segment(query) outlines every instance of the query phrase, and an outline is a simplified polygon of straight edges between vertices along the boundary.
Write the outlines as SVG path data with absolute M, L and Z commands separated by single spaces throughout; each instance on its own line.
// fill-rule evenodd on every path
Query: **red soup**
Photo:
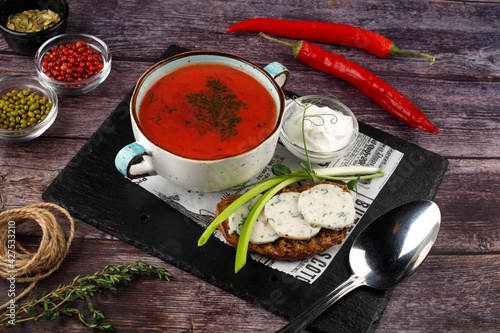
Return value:
M 148 90 L 139 108 L 139 120 L 140 126 L 148 139 L 164 149 L 185 157 L 206 160 L 217 159 L 242 153 L 257 146 L 273 131 L 277 118 L 277 109 L 275 101 L 268 90 L 256 79 L 240 70 L 228 66 L 215 64 L 197 64 L 183 67 L 164 76 Z

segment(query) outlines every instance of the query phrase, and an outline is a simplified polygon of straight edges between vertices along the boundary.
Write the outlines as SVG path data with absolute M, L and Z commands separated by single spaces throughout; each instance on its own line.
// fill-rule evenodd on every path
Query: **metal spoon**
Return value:
M 412 275 L 427 256 L 437 237 L 440 225 L 441 215 L 438 207 L 433 201 L 414 201 L 395 208 L 381 215 L 362 230 L 355 240 L 350 251 L 349 260 L 353 273 L 350 278 L 334 290 L 323 297 L 291 322 L 275 333 L 288 333 L 301 331 L 336 301 L 349 292 L 360 286 L 367 286 L 377 289 L 389 289 L 402 282 Z

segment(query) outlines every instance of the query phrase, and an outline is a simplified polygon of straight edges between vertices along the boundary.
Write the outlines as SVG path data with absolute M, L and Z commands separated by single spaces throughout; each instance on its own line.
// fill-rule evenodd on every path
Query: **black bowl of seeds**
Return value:
M 10 47 L 19 53 L 25 55 L 34 55 L 40 46 L 49 39 L 66 31 L 67 22 L 69 13 L 69 6 L 66 0 L 46 0 L 42 1 L 24 0 L 0 0 L 0 30 L 5 40 Z

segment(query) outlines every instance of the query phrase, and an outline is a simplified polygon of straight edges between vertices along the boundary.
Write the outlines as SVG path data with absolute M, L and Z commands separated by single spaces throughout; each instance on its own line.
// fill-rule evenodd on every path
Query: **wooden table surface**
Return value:
M 132 88 L 142 73 L 155 62 L 171 43 L 195 50 L 214 50 L 232 52 L 262 65 L 278 60 L 293 72 L 286 88 L 298 94 L 335 95 L 352 109 L 359 120 L 446 157 L 450 163 L 435 199 L 442 212 L 442 226 L 437 240 L 429 256 L 417 273 L 395 289 L 378 326 L 377 332 L 498 332 L 500 328 L 500 70 L 500 4 L 496 1 L 372 1 L 350 0 L 224 1 L 208 0 L 132 1 L 70 0 L 70 13 L 67 32 L 82 32 L 98 36 L 109 45 L 113 58 L 112 71 L 105 82 L 90 94 L 74 97 L 59 95 L 59 115 L 51 128 L 36 140 L 25 143 L 0 142 L 0 211 L 19 208 L 42 201 L 41 194 Z M 175 277 L 170 283 L 151 278 L 137 279 L 116 295 L 105 295 L 96 299 L 97 304 L 114 324 L 116 332 L 156 331 L 161 332 L 272 332 L 284 325 L 286 321 L 217 288 L 82 222 L 77 220 L 75 237 L 67 258 L 56 272 L 38 284 L 36 292 L 49 291 L 61 284 L 67 284 L 78 274 L 93 273 L 108 264 L 128 264 L 141 259 L 169 270 Z M 288 49 L 265 40 L 254 33 L 226 33 L 225 29 L 231 24 L 254 17 L 326 21 L 355 25 L 385 35 L 402 49 L 422 51 L 436 56 L 436 63 L 430 67 L 426 58 L 399 56 L 383 59 L 353 48 L 322 44 L 325 49 L 340 54 L 370 70 L 400 91 L 426 114 L 442 131 L 436 136 L 419 131 L 400 122 L 350 84 L 314 70 L 294 58 Z M 1 39 L 0 44 L 0 76 L 35 73 L 32 57 L 17 54 Z M 75 319 L 65 317 L 49 322 L 16 325 L 12 332 L 87 332 Z M 39 242 L 41 231 L 35 224 L 18 232 L 18 241 L 33 247 Z M 0 301 L 7 302 L 6 281 L 0 282 Z

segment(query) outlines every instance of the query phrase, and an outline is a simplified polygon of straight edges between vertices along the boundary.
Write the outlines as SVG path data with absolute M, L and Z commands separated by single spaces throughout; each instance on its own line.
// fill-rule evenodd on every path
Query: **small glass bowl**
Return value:
M 54 37 L 44 43 L 38 50 L 35 55 L 35 65 L 37 73 L 40 79 L 51 86 L 59 93 L 67 95 L 81 95 L 89 92 L 93 90 L 103 82 L 108 76 L 111 70 L 111 62 L 112 58 L 108 47 L 102 40 L 92 35 L 75 33 L 76 34 L 65 34 Z M 62 44 L 75 43 L 79 41 L 85 41 L 90 48 L 98 51 L 102 57 L 104 66 L 100 72 L 93 76 L 85 80 L 77 82 L 64 82 L 53 79 L 44 74 L 42 65 L 46 54 L 53 47 L 57 47 Z
M 51 110 L 46 118 L 34 126 L 18 130 L 8 130 L 0 128 L 0 138 L 4 140 L 16 142 L 23 142 L 35 139 L 44 133 L 53 123 L 57 117 L 58 109 L 58 100 L 57 95 L 53 88 L 43 82 L 36 77 L 27 75 L 15 75 L 0 79 L 0 97 L 5 95 L 13 90 L 19 91 L 31 88 L 36 93 L 41 96 L 47 96 L 52 104 Z M 4 125 L 2 121 L 0 125 Z
M 0 31 L 6 42 L 12 49 L 21 54 L 33 56 L 41 45 L 46 41 L 51 38 L 66 31 L 69 12 L 69 6 L 66 0 L 48 0 L 44 1 L 22 0 L 2 0 L 0 3 Z M 26 10 L 31 10 L 34 9 L 40 9 L 38 10 L 49 9 L 60 15 L 60 21 L 51 27 L 45 30 L 30 33 L 13 31 L 7 27 L 8 17 L 10 15 L 22 12 Z
M 304 105 L 313 104 L 320 107 L 326 107 L 339 112 L 346 116 L 350 117 L 352 122 L 352 133 L 346 144 L 339 148 L 333 151 L 323 152 L 314 151 L 308 148 L 309 159 L 311 163 L 322 164 L 331 162 L 343 156 L 353 145 L 357 138 L 359 131 L 359 126 L 356 118 L 349 108 L 334 98 L 314 95 L 309 95 L 296 98 L 294 101 L 289 101 L 285 109 L 283 124 L 280 133 L 280 139 L 286 148 L 298 158 L 303 161 L 307 161 L 307 156 L 301 140 L 300 144 L 294 142 L 286 132 L 287 124 L 294 113 L 299 112 L 302 114 L 305 109 L 299 105 Z

